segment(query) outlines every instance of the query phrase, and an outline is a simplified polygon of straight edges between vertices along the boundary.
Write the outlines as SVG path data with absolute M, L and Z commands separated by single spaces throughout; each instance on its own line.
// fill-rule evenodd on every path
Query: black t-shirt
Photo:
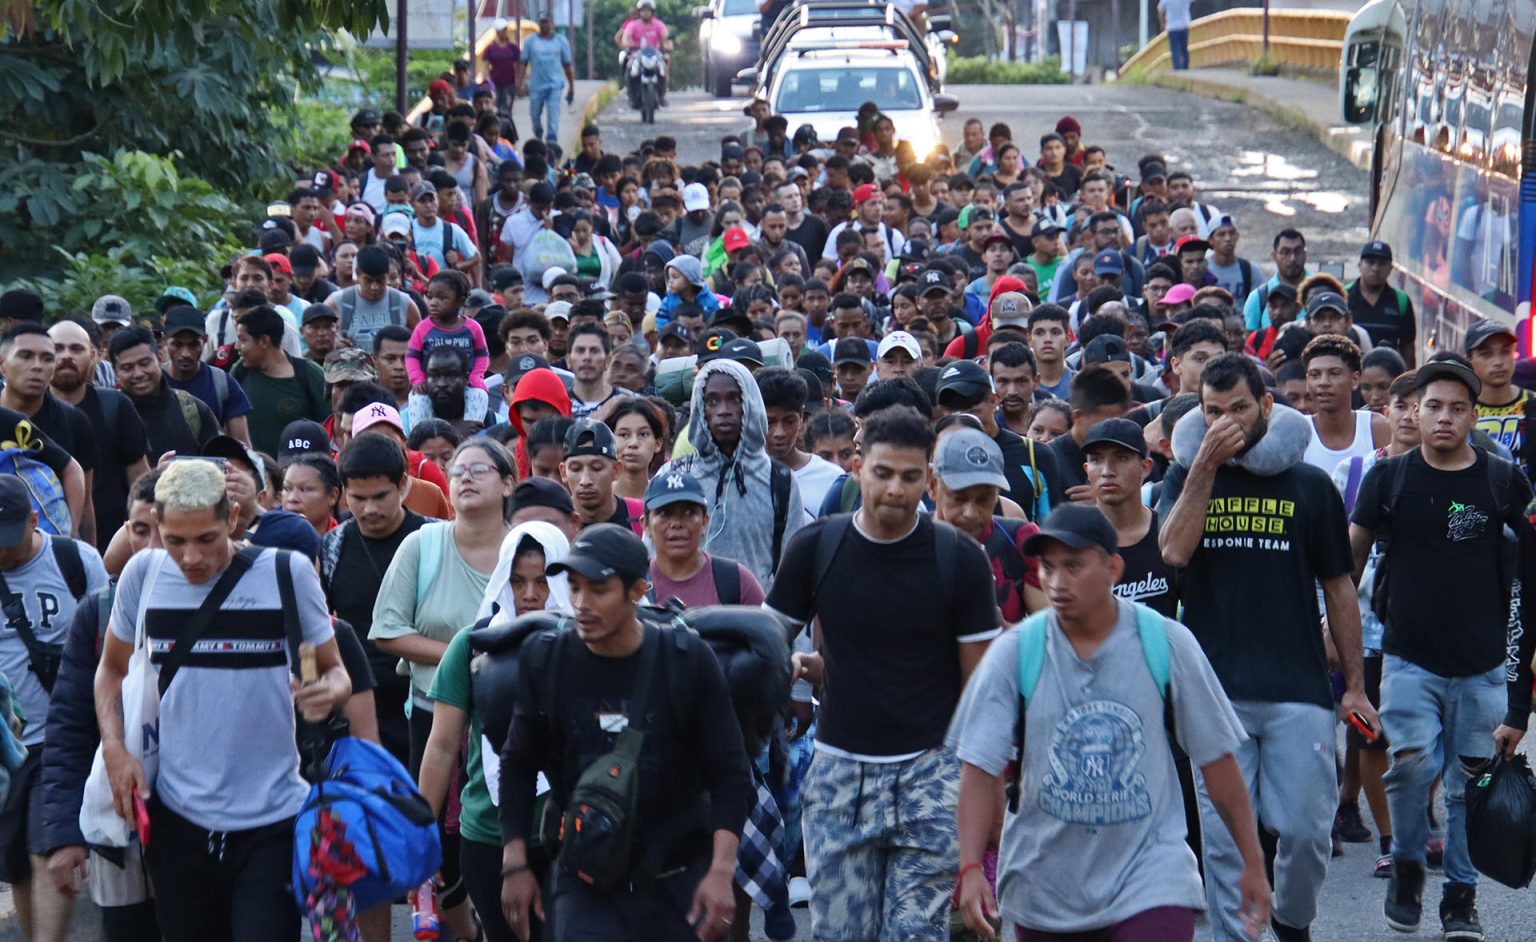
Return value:
M 1519 473 L 1512 472 L 1510 490 L 1502 502 L 1494 500 L 1487 455 L 1479 449 L 1473 466 L 1457 471 L 1440 471 L 1429 466 L 1418 450 L 1374 465 L 1361 482 L 1353 514 L 1355 524 L 1379 533 L 1389 529 L 1387 611 L 1383 649 L 1436 674 L 1449 677 L 1471 676 L 1492 670 L 1505 659 L 1510 590 L 1504 575 L 1501 554 L 1516 552 L 1513 546 L 1501 548 L 1504 522 L 1518 522 L 1531 497 L 1531 487 Z M 1391 508 L 1385 508 L 1396 463 L 1408 462 L 1401 493 Z M 1499 520 L 1499 504 L 1504 503 L 1504 520 Z
M 1045 482 L 1047 493 L 1058 476 L 1057 461 L 1049 448 L 1027 440 L 1013 431 L 1000 427 L 998 434 L 994 438 L 1002 453 L 1004 462 L 1004 473 L 1010 483 L 1006 495 L 1018 504 L 1033 521 L 1036 492 L 1031 467 L 1031 448 L 1034 456 L 1033 471 Z
M 1014 230 L 1008 221 L 1006 216 L 997 221 L 997 227 L 1001 232 L 1009 237 L 1015 252 L 1020 259 L 1024 259 L 1033 252 L 1032 234 L 1033 225 L 1025 228 L 1022 232 Z
M 801 246 L 812 261 L 820 259 L 825 248 L 830 229 L 823 220 L 811 213 L 805 212 L 801 225 L 786 232 L 786 238 Z
M 1116 596 L 1145 604 L 1169 618 L 1176 618 L 1178 605 L 1178 570 L 1164 562 L 1158 545 L 1159 521 L 1155 511 L 1146 535 L 1134 545 L 1119 548 L 1125 566 L 1123 574 L 1112 590 Z
M 1412 350 L 1416 340 L 1416 316 L 1410 297 L 1390 286 L 1384 287 L 1374 305 L 1365 298 L 1357 281 L 1350 284 L 1347 293 L 1347 300 L 1352 321 L 1366 330 L 1373 344 L 1392 348 L 1399 351 Z
M 1230 699 L 1272 702 L 1306 702 L 1331 709 L 1332 698 L 1321 626 L 1316 582 L 1351 573 L 1352 559 L 1342 498 L 1327 473 L 1304 462 L 1274 476 L 1262 476 L 1229 465 L 1218 469 L 1206 509 L 1203 535 L 1184 573 L 1184 622 L 1197 637 Z M 1188 469 L 1174 463 L 1163 482 L 1158 518 L 1167 519 L 1182 491 Z
M 99 465 L 96 433 L 88 417 L 80 409 L 59 400 L 50 393 L 44 392 L 41 408 L 30 418 L 33 425 L 45 433 L 64 449 L 69 452 L 87 473 L 97 470 Z
M 372 623 L 374 605 L 388 567 L 404 538 L 427 522 L 425 518 L 407 509 L 403 524 L 390 536 L 376 540 L 363 536 L 354 520 L 343 523 L 334 567 L 322 567 L 328 574 L 324 581 L 328 604 L 334 614 L 352 625 L 361 642 L 380 686 L 397 677 L 394 669 L 399 656 L 386 655 L 368 638 Z
M 852 525 L 826 574 L 815 572 L 818 541 L 828 521 L 818 520 L 798 531 L 787 546 L 766 604 L 799 623 L 820 616 L 819 648 L 826 662 L 817 742 L 844 752 L 864 756 L 899 756 L 940 747 L 961 691 L 958 644 L 992 639 L 1000 626 L 992 569 L 984 551 L 971 539 L 958 539 L 953 587 L 937 586 L 935 524 L 921 514 L 913 532 L 891 543 L 874 542 Z
M 147 457 L 147 433 L 138 413 L 126 396 L 115 390 L 101 389 L 89 384 L 78 408 L 88 419 L 96 437 L 99 461 L 93 481 L 92 491 L 99 547 L 104 550 L 115 533 L 127 519 L 126 503 L 129 485 L 126 469 Z
M 1056 438 L 1047 446 L 1052 453 L 1057 466 L 1058 476 L 1057 493 L 1061 496 L 1052 503 L 1067 502 L 1066 492 L 1069 488 L 1089 484 L 1085 468 L 1086 457 L 1082 449 L 1069 432 Z

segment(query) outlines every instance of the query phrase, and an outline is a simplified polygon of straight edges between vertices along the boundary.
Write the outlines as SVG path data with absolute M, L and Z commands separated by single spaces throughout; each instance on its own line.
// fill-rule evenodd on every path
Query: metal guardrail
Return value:
M 1301 10 L 1272 10 L 1269 14 L 1269 49 L 1271 57 L 1281 65 L 1300 69 L 1336 71 L 1341 57 L 1344 35 L 1353 14 L 1339 11 Z M 1190 68 L 1197 68 L 1253 62 L 1263 55 L 1264 15 L 1262 10 L 1245 8 L 1226 11 L 1192 20 L 1189 38 Z M 1171 70 L 1171 57 L 1166 33 L 1160 33 L 1121 66 L 1120 75 Z

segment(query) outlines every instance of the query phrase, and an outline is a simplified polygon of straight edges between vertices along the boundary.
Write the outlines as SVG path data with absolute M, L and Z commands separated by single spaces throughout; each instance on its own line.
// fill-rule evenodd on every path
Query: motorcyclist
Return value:
M 622 24 L 614 39 L 615 44 L 624 52 L 623 63 L 631 106 L 638 107 L 639 90 L 636 83 L 631 83 L 627 80 L 630 57 L 643 46 L 652 46 L 663 53 L 667 68 L 663 69 L 659 90 L 660 104 L 667 105 L 667 76 L 673 44 L 669 37 L 668 27 L 656 17 L 655 0 L 637 0 L 633 15 Z

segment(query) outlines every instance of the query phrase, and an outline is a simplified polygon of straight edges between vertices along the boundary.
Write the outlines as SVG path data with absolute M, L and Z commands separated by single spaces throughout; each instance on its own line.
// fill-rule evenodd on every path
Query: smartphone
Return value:
M 194 455 L 176 455 L 169 459 L 173 462 L 178 461 L 202 461 L 214 463 L 222 469 L 227 465 L 227 459 L 222 457 L 209 457 Z
M 142 847 L 147 848 L 150 838 L 150 821 L 146 803 L 136 788 L 134 788 L 132 794 L 136 830 Z
M 1348 718 L 1349 723 L 1363 736 L 1368 743 L 1373 742 L 1379 737 L 1379 732 L 1374 729 L 1363 715 L 1357 711 L 1351 711 Z

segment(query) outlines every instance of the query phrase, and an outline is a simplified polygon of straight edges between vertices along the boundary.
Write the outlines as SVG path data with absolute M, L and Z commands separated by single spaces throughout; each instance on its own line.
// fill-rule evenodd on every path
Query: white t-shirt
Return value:
M 1187 30 L 1190 25 L 1192 0 L 1159 0 L 1157 8 L 1164 13 L 1167 30 Z
M 811 460 L 806 464 L 792 473 L 800 493 L 807 520 L 815 519 L 817 510 L 820 508 L 828 490 L 844 473 L 839 466 L 817 455 L 811 455 Z

